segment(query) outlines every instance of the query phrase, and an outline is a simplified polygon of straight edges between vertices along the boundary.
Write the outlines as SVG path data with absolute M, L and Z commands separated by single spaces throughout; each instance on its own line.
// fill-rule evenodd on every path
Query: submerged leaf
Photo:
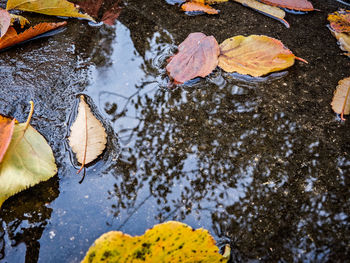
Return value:
M 3 37 L 6 33 L 11 23 L 11 17 L 10 12 L 9 14 L 7 10 L 0 9 L 0 37 Z
M 15 9 L 24 11 L 33 12 L 49 15 L 68 17 L 74 17 L 81 18 L 93 21 L 96 21 L 92 17 L 86 14 L 80 13 L 73 3 L 71 3 L 65 0 L 8 0 L 7 3 L 6 9 L 9 10 Z
M 32 105 L 31 112 L 26 123 L 15 124 L 12 138 L 9 146 L 3 160 L 0 164 L 0 207 L 6 199 L 15 194 L 48 179 L 52 177 L 57 173 L 57 169 L 52 151 L 50 147 L 43 136 L 34 129 L 29 123 L 33 110 L 33 103 Z
M 171 77 L 178 83 L 183 83 L 194 78 L 199 76 L 204 77 L 211 73 L 216 67 L 218 63 L 218 56 L 220 52 L 218 44 L 216 40 L 213 36 L 206 36 L 205 34 L 197 32 L 198 33 L 192 33 L 179 45 L 178 52 L 175 56 L 171 59 L 166 68 Z
M 11 119 L 0 115 L 0 163 L 1 163 L 6 152 L 10 143 L 13 134 L 15 122 L 15 119 Z
M 252 76 L 257 77 L 267 74 L 271 72 L 278 71 L 289 67 L 293 65 L 296 58 L 306 63 L 306 61 L 297 57 L 278 40 L 264 35 L 252 35 L 247 37 L 241 36 L 237 36 L 227 39 L 222 43 L 220 45 L 220 53 L 218 66 L 227 72 L 237 72 L 240 74 L 248 74 Z
M 0 39 L 0 50 L 20 43 L 33 38 L 47 32 L 66 25 L 67 22 L 62 22 L 60 23 L 41 23 L 24 31 L 23 33 L 17 34 L 16 30 L 12 27 L 11 26 L 5 36 Z
M 77 117 L 75 121 L 71 127 L 71 133 L 69 139 L 69 144 L 75 154 L 78 161 L 81 165 L 80 172 L 83 167 L 94 160 L 102 153 L 105 148 L 107 141 L 107 135 L 104 128 L 101 123 L 92 113 L 89 107 L 84 100 L 84 96 L 80 96 L 80 100 Z
M 221 255 L 218 248 L 215 244 L 214 240 L 207 230 L 201 229 L 194 230 L 185 224 L 174 221 L 170 221 L 165 223 L 157 225 L 146 231 L 144 235 L 133 237 L 118 231 L 114 231 L 106 233 L 96 240 L 87 253 L 82 263 L 113 262 L 135 263 L 144 262 L 175 262 L 192 263 L 196 262 L 209 263 L 227 262 L 229 258 Z
M 337 87 L 331 104 L 333 109 L 336 113 L 341 114 L 341 120 L 345 120 L 343 116 L 343 115 L 347 115 L 350 114 L 350 77 L 340 80 Z
M 203 12 L 209 14 L 218 14 L 219 12 L 219 11 L 208 5 L 196 2 L 187 2 L 180 6 L 183 11 L 190 12 Z
M 306 0 L 259 0 L 264 3 L 272 6 L 276 6 L 289 9 L 301 11 L 313 11 L 314 9 L 312 3 Z

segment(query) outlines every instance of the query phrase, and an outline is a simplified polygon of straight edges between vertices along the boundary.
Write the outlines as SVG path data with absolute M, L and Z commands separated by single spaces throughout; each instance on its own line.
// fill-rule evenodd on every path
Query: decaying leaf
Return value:
M 78 161 L 81 165 L 79 172 L 82 170 L 85 165 L 91 162 L 97 158 L 101 154 L 105 148 L 107 141 L 107 135 L 103 126 L 99 120 L 93 115 L 89 107 L 85 101 L 84 96 L 80 96 L 80 101 L 78 109 L 78 114 L 75 121 L 71 127 L 71 133 L 69 139 L 69 144 L 75 154 Z
M 341 120 L 345 120 L 343 116 L 343 115 L 347 115 L 350 114 L 350 77 L 349 77 L 342 80 L 340 80 L 336 89 L 331 105 L 332 105 L 332 109 L 337 113 L 341 115 Z
M 10 143 L 13 134 L 15 122 L 15 119 L 8 118 L 0 115 L 0 163 L 1 163 L 6 152 Z
M 11 15 L 11 25 L 12 25 L 17 22 L 20 24 L 21 28 L 22 28 L 26 25 L 30 24 L 30 22 L 24 17 L 20 15 L 9 14 Z
M 289 9 L 301 11 L 313 11 L 314 9 L 312 3 L 306 0 L 259 0 L 264 3 L 272 6 L 276 6 Z
M 246 37 L 240 35 L 227 39 L 222 43 L 220 45 L 220 53 L 218 66 L 227 72 L 237 72 L 240 74 L 248 74 L 255 77 L 261 76 L 269 73 L 287 68 L 293 65 L 295 58 L 307 63 L 305 60 L 297 57 L 278 40 L 264 35 L 253 35 Z
M 254 0 L 233 0 L 235 1 L 242 4 L 243 5 L 249 7 L 253 9 L 277 20 L 281 22 L 288 28 L 290 27 L 288 22 L 284 19 L 285 15 L 285 12 L 281 9 L 277 7 L 264 4 L 258 1 Z
M 157 225 L 146 231 L 144 235 L 132 237 L 119 231 L 112 231 L 104 234 L 93 243 L 82 262 L 82 263 L 113 262 L 135 263 L 148 262 L 175 262 L 192 263 L 196 262 L 211 263 L 227 262 L 230 254 L 225 252 L 226 256 L 219 254 L 219 250 L 214 240 L 207 230 L 201 229 L 194 230 L 185 224 L 174 221 L 170 221 L 165 223 Z
M 341 10 L 338 11 L 328 15 L 328 18 L 327 18 L 330 23 L 330 27 L 336 32 L 338 33 L 342 33 L 344 32 L 349 33 L 350 31 L 350 11 L 341 9 Z
M 8 12 L 7 10 L 1 9 L 0 10 L 0 37 L 3 37 L 6 33 L 11 23 L 11 16 Z
M 12 138 L 10 144 L 2 161 L 0 164 L 0 207 L 6 199 L 15 194 L 48 179 L 52 177 L 57 173 L 57 169 L 52 151 L 50 147 L 43 136 L 34 129 L 29 123 L 33 112 L 34 106 L 31 101 L 31 111 L 26 123 L 15 124 Z
M 178 83 L 183 83 L 194 78 L 199 76 L 204 77 L 211 73 L 216 67 L 218 63 L 218 56 L 220 52 L 218 44 L 216 40 L 213 36 L 206 36 L 205 34 L 197 32 L 198 33 L 192 33 L 179 45 L 178 52 L 175 56 L 171 59 L 166 68 L 171 77 Z
M 187 2 L 180 6 L 183 11 L 190 12 L 201 12 L 209 14 L 218 14 L 219 12 L 219 11 L 212 7 L 208 5 L 196 2 Z
M 16 30 L 12 27 L 10 27 L 5 35 L 5 36 L 0 39 L 0 50 L 20 43 L 38 36 L 42 34 L 60 27 L 65 26 L 67 22 L 62 22 L 58 23 L 41 23 L 30 28 L 19 34 L 17 34 Z
M 15 9 L 24 11 L 40 13 L 41 14 L 57 16 L 68 17 L 76 17 L 85 19 L 96 22 L 90 15 L 80 13 L 73 3 L 71 3 L 65 0 L 8 0 L 7 3 L 6 9 L 9 10 Z

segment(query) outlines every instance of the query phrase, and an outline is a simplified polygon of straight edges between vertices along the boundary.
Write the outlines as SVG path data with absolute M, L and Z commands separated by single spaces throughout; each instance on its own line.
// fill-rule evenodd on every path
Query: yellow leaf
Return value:
M 94 160 L 102 153 L 105 148 L 107 140 L 107 135 L 104 128 L 101 123 L 92 113 L 89 107 L 84 100 L 84 96 L 80 96 L 80 101 L 79 105 L 77 118 L 71 127 L 71 133 L 69 139 L 69 144 L 73 151 L 76 155 L 78 162 L 82 164 L 81 169 L 78 171 L 80 172 L 83 167 Z
M 88 251 L 82 263 L 105 262 L 142 263 L 168 263 L 172 262 L 193 263 L 197 262 L 210 263 L 227 262 L 228 258 L 218 253 L 219 249 L 215 244 L 214 240 L 207 230 L 201 229 L 194 230 L 185 224 L 174 221 L 170 221 L 165 223 L 157 225 L 146 231 L 144 235 L 140 236 L 132 237 L 121 232 L 117 231 L 108 232 L 97 239 Z
M 336 91 L 335 91 L 333 99 L 331 104 L 333 109 L 336 113 L 341 114 L 341 120 L 345 120 L 343 116 L 344 115 L 350 114 L 350 77 L 344 79 L 339 81 Z
M 307 63 L 306 61 L 297 57 L 278 40 L 267 36 L 259 35 L 253 35 L 246 37 L 240 35 L 225 40 L 220 46 L 220 53 L 218 66 L 227 72 L 237 72 L 240 74 L 248 74 L 255 77 L 261 76 L 269 73 L 287 68 L 293 65 L 295 58 Z
M 15 9 L 19 10 L 39 13 L 49 15 L 68 17 L 72 17 L 83 18 L 88 20 L 95 21 L 94 19 L 87 14 L 80 13 L 73 3 L 71 3 L 65 0 L 8 0 L 6 8 L 8 10 Z
M 12 25 L 16 22 L 18 21 L 22 29 L 25 25 L 30 24 L 30 23 L 25 17 L 18 15 L 10 14 L 11 18 L 11 25 Z

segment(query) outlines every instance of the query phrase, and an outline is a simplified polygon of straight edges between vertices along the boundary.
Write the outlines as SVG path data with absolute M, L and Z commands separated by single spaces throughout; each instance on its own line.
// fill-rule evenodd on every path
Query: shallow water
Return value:
M 332 112 L 330 105 L 333 92 L 339 80 L 349 76 L 350 59 L 344 56 L 326 26 L 326 15 L 344 5 L 334 0 L 312 1 L 320 11 L 302 15 L 287 14 L 290 30 L 278 22 L 235 3 L 225 3 L 217 6 L 221 11 L 220 15 L 189 17 L 182 13 L 177 6 L 169 5 L 163 0 L 144 1 L 126 0 L 116 27 L 91 27 L 85 22 L 70 19 L 66 32 L 0 53 L 0 114 L 15 116 L 20 121 L 25 121 L 29 108 L 28 100 L 33 99 L 36 105 L 32 125 L 42 133 L 52 146 L 59 169 L 57 176 L 6 201 L 0 213 L 0 262 L 79 262 L 93 241 L 103 233 L 112 230 L 120 230 L 132 235 L 139 235 L 155 224 L 169 220 L 179 220 L 195 228 L 203 227 L 209 230 L 220 246 L 230 242 L 233 254 L 233 262 L 324 262 L 328 261 L 345 262 L 350 258 L 349 200 L 350 144 L 349 121 L 343 122 Z M 165 69 L 166 60 L 189 33 L 197 31 L 216 36 L 219 43 L 234 35 L 264 34 L 279 39 L 298 56 L 307 60 L 309 64 L 298 62 L 284 73 L 269 78 L 253 79 L 224 73 L 217 69 L 205 79 L 197 79 L 185 85 L 170 88 Z M 108 144 L 104 155 L 86 169 L 86 177 L 80 185 L 81 176 L 76 174 L 77 165 L 67 143 L 70 125 L 75 118 L 78 94 L 86 94 L 89 103 L 108 131 Z

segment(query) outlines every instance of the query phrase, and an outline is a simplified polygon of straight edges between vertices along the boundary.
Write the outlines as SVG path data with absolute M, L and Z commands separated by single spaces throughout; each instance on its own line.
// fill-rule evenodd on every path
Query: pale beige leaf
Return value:
M 69 139 L 69 144 L 73 151 L 76 155 L 78 162 L 82 164 L 82 167 L 96 159 L 103 151 L 106 145 L 107 139 L 106 140 L 107 135 L 103 126 L 99 120 L 93 115 L 89 107 L 85 101 L 83 96 L 81 96 L 79 105 L 77 118 L 71 127 L 71 133 Z
M 350 114 L 350 77 L 344 79 L 339 81 L 336 91 L 335 91 L 333 99 L 331 104 L 333 109 L 336 113 L 341 114 L 343 120 L 343 115 L 345 115 Z

